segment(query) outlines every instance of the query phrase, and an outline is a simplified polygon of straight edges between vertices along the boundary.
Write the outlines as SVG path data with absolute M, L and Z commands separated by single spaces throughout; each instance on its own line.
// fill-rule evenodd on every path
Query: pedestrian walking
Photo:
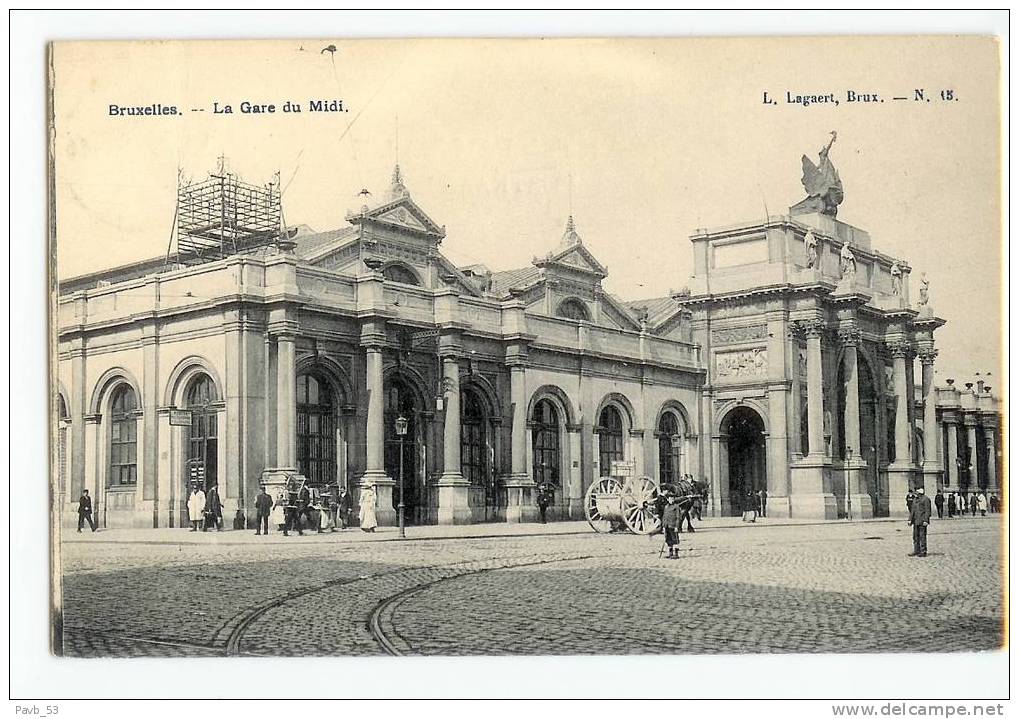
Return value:
M 350 516 L 352 509 L 352 498 L 345 485 L 338 488 L 338 499 L 337 516 L 339 520 L 339 525 L 341 529 L 345 529 L 350 523 Z
M 937 513 L 939 519 L 943 519 L 943 513 L 945 501 L 945 496 L 939 488 L 935 494 L 934 503 Z
M 199 528 L 199 524 L 204 521 L 203 514 L 206 503 L 206 499 L 205 492 L 201 489 L 199 485 L 195 484 L 192 488 L 192 492 L 188 499 L 187 506 L 189 522 L 191 523 L 192 527 L 190 531 L 197 532 Z
M 260 491 L 256 498 L 255 506 L 256 508 L 256 535 L 264 534 L 268 535 L 269 518 L 272 508 L 272 499 L 268 494 L 264 485 L 260 487 Z
M 979 493 L 977 496 L 977 507 L 979 510 L 982 517 L 986 516 L 988 503 L 986 495 L 983 493 Z
M 969 503 L 971 512 L 971 516 L 975 517 L 977 511 L 978 505 L 977 493 L 972 493 L 969 498 Z
M 79 499 L 78 512 L 77 532 L 81 534 L 83 523 L 87 521 L 93 533 L 96 531 L 96 525 L 92 516 L 92 502 L 88 489 L 83 489 Z
M 752 490 L 748 490 L 743 497 L 742 517 L 742 521 L 746 522 L 755 523 L 757 516 L 757 500 Z
M 948 515 L 949 518 L 954 518 L 956 514 L 956 510 L 957 506 L 956 501 L 956 493 L 952 492 L 948 495 L 947 503 Z
M 376 509 L 377 496 L 373 485 L 369 484 L 362 488 L 359 500 L 359 520 L 362 531 L 367 532 L 374 532 L 377 526 Z
M 287 522 L 286 499 L 283 491 L 278 493 L 275 503 L 272 508 L 269 519 L 269 523 L 275 527 L 277 531 L 287 534 Z
M 554 501 L 554 487 L 550 484 L 546 482 L 539 485 L 537 489 L 536 501 L 539 512 L 540 523 L 546 523 L 547 519 L 547 512 L 548 508 Z
M 205 524 L 202 531 L 207 531 L 210 522 L 215 528 L 217 532 L 221 531 L 222 521 L 222 504 L 219 497 L 217 485 L 213 485 L 207 494 L 206 500 L 204 508 Z
M 765 488 L 763 488 L 758 491 L 758 495 L 760 516 L 763 518 L 767 518 L 767 492 Z
M 683 513 L 679 504 L 677 496 L 672 492 L 668 492 L 662 518 L 665 537 L 665 541 L 669 550 L 668 559 L 674 559 L 678 558 L 678 545 L 680 541 L 679 536 Z
M 289 528 L 291 531 L 296 530 L 299 535 L 303 536 L 303 530 L 301 522 L 303 516 L 309 529 L 317 525 L 313 520 L 310 514 L 310 506 L 311 500 L 310 491 L 304 483 L 297 492 L 294 504 L 290 513 L 290 524 Z
M 927 557 L 927 529 L 931 516 L 931 499 L 925 496 L 923 487 L 919 487 L 914 492 L 915 498 L 911 501 L 909 523 L 913 528 L 913 552 L 907 555 L 913 557 Z
M 916 495 L 913 489 L 908 490 L 905 498 L 905 502 L 907 510 L 907 515 L 911 510 L 912 504 Z
M 989 499 L 989 511 L 992 513 L 998 513 L 1000 510 L 1000 501 L 997 494 L 992 494 Z

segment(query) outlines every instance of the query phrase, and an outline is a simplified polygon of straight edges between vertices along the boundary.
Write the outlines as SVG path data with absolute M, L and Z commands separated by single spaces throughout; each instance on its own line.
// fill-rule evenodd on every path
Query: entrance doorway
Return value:
M 198 482 L 205 493 L 218 484 L 218 410 L 213 406 L 217 400 L 215 386 L 211 378 L 205 374 L 200 374 L 193 379 L 186 395 L 186 406 L 191 412 L 191 425 L 188 433 L 186 470 L 189 474 L 185 479 L 185 483 Z
M 729 503 L 729 516 L 739 516 L 752 502 L 756 503 L 756 492 L 767 489 L 765 428 L 763 420 L 757 412 L 747 407 L 737 407 L 730 412 L 722 423 L 722 430 L 726 437 Z
M 387 383 L 385 396 L 384 429 L 385 440 L 384 461 L 386 474 L 396 482 L 392 494 L 393 509 L 397 511 L 400 498 L 400 487 L 403 482 L 405 518 L 408 523 L 421 524 L 424 520 L 423 488 L 419 480 L 417 451 L 420 445 L 418 408 L 414 391 L 408 383 L 401 378 L 395 377 Z M 396 434 L 396 419 L 401 415 L 408 420 L 407 434 L 402 437 Z M 400 459 L 401 441 L 403 445 L 403 455 L 402 478 Z

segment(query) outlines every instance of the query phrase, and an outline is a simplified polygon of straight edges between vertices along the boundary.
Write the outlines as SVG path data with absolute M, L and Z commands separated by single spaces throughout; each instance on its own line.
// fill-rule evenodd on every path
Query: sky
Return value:
M 173 219 L 177 173 L 201 181 L 224 154 L 230 169 L 248 182 L 262 183 L 281 172 L 285 221 L 324 230 L 340 227 L 363 187 L 382 200 L 397 159 L 414 200 L 448 231 L 441 249 L 457 264 L 483 263 L 494 270 L 521 267 L 556 246 L 571 212 L 586 245 L 610 271 L 604 286 L 626 300 L 660 296 L 686 285 L 693 268 L 689 236 L 696 228 L 724 225 L 782 213 L 805 196 L 800 181 L 800 155 L 815 156 L 833 129 L 839 134 L 831 155 L 846 189 L 838 218 L 870 232 L 874 249 L 904 260 L 930 279 L 933 311 L 949 321 L 938 333 L 938 377 L 970 381 L 975 371 L 1000 377 L 1002 259 L 998 45 L 993 39 L 940 37 L 629 40 L 317 40 L 58 44 L 54 52 L 54 103 L 58 276 L 64 278 L 166 253 Z M 177 106 L 180 116 L 111 117 L 109 106 L 149 106 Z M 342 99 L 346 113 L 311 113 L 308 106 L 313 99 Z M 834 95 L 841 103 L 785 104 L 787 94 Z M 276 105 L 276 113 L 241 113 L 240 102 Z M 879 95 L 885 102 L 845 102 L 849 91 Z M 896 101 L 922 87 L 931 102 Z M 287 100 L 303 105 L 300 114 L 281 112 Z M 213 103 L 232 106 L 233 114 L 215 114 Z M 765 90 L 780 103 L 762 103 Z

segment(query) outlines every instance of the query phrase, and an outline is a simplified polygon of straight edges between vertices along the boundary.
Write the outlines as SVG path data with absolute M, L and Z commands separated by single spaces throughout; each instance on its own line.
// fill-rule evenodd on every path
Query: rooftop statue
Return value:
M 843 200 L 844 196 L 841 180 L 829 157 L 829 153 L 837 135 L 833 129 L 829 143 L 819 151 L 819 164 L 815 165 L 806 155 L 801 157 L 803 173 L 801 180 L 808 197 L 790 208 L 791 214 L 821 213 L 836 218 L 838 206 Z

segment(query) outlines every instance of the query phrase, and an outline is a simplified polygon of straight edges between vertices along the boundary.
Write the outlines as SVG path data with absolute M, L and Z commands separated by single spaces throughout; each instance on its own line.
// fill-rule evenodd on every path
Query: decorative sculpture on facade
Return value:
M 806 258 L 806 267 L 813 268 L 818 265 L 818 252 L 817 250 L 818 242 L 813 230 L 808 230 L 804 237 L 804 241 Z
M 930 283 L 925 273 L 921 275 L 920 285 L 917 304 L 918 308 L 923 308 L 927 306 L 929 302 L 929 287 Z
M 849 243 L 845 243 L 840 253 L 840 262 L 841 276 L 842 280 L 851 282 L 855 278 L 856 270 L 856 264 L 855 257 L 849 247 Z
M 902 272 L 898 262 L 896 261 L 892 263 L 890 271 L 892 282 L 892 293 L 896 296 L 902 296 L 903 283 L 902 282 Z
M 766 377 L 768 369 L 767 352 L 766 348 L 755 348 L 755 349 L 716 353 L 716 376 L 721 379 L 735 378 L 749 378 Z
M 829 157 L 829 153 L 837 135 L 833 129 L 829 143 L 819 151 L 819 164 L 815 165 L 805 154 L 801 157 L 803 173 L 801 180 L 808 197 L 790 208 L 791 214 L 819 213 L 836 218 L 838 206 L 844 199 L 843 184 Z

